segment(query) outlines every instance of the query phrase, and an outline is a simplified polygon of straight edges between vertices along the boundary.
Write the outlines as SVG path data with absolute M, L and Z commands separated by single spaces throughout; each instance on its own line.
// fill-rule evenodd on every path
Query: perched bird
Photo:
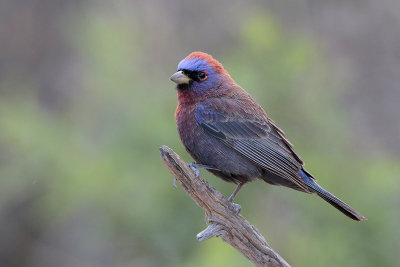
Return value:
M 261 106 L 243 89 L 234 81 L 220 63 L 211 56 L 202 52 L 193 52 L 180 62 L 176 73 L 172 75 L 170 79 L 177 84 L 178 104 L 175 115 L 179 135 L 186 149 L 196 162 L 192 166 L 204 168 L 224 180 L 238 185 L 229 200 L 232 201 L 244 184 L 259 178 L 270 184 L 285 186 L 306 193 L 315 193 L 330 204 L 352 219 L 360 221 L 366 218 L 317 184 L 314 177 L 304 169 L 303 162 L 281 129 L 267 115 Z

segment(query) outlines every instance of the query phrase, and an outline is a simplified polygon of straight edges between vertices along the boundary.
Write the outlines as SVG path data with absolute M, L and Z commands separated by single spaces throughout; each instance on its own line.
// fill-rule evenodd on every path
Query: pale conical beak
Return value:
M 183 73 L 182 71 L 179 71 L 175 73 L 169 79 L 177 84 L 188 84 L 190 82 L 190 78 Z

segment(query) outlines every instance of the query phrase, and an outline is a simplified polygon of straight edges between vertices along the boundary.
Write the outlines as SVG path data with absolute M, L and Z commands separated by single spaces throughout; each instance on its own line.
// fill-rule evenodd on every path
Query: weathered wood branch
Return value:
M 162 159 L 175 178 L 179 181 L 186 192 L 197 204 L 201 208 L 205 211 L 208 224 L 210 225 L 196 236 L 199 241 L 204 241 L 213 237 L 221 237 L 223 241 L 227 242 L 257 266 L 290 266 L 287 262 L 269 246 L 265 239 L 254 226 L 253 226 L 239 214 L 232 203 L 221 193 L 212 187 L 205 181 L 196 175 L 178 155 L 173 150 L 166 146 L 162 146 L 160 149 Z

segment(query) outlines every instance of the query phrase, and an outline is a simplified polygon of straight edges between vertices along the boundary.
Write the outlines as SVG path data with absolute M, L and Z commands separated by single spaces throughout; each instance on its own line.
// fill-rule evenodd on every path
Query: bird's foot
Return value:
M 200 173 L 200 172 L 201 171 L 196 168 L 200 166 L 197 165 L 197 163 L 189 163 L 188 166 L 194 173 L 196 177 L 199 177 Z
M 175 177 L 173 180 L 173 185 L 176 189 L 177 185 L 176 184 L 177 180 Z
M 200 170 L 199 172 L 198 168 L 208 169 L 206 170 L 210 170 L 221 171 L 218 169 L 213 167 L 198 163 L 194 162 L 190 163 L 187 165 L 193 170 L 196 175 L 197 178 L 200 174 Z
M 233 201 L 235 197 L 242 187 L 243 187 L 244 183 L 239 183 L 237 187 L 230 197 L 229 196 L 228 200 L 232 205 L 235 210 L 236 210 L 236 214 L 239 214 L 241 210 L 241 206 L 238 204 L 233 203 Z
M 235 210 L 236 211 L 236 215 L 240 213 L 241 209 L 241 206 L 238 204 L 234 204 L 236 203 L 231 202 L 231 204 Z

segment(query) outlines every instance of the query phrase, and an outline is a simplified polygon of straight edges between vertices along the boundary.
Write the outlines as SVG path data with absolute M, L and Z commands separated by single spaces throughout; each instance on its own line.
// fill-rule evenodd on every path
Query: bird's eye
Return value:
M 198 77 L 200 81 L 203 81 L 207 79 L 207 75 L 206 71 L 201 71 L 200 73 L 199 71 Z

